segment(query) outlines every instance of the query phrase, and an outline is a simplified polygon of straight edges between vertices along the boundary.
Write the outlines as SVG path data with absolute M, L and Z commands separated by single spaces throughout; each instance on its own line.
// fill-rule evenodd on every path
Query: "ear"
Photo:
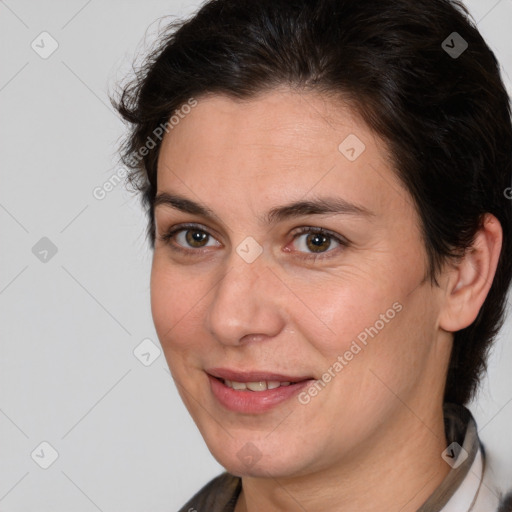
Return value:
M 455 332 L 465 328 L 472 324 L 476 318 L 485 300 L 493 282 L 501 250 L 503 234 L 501 225 L 494 215 L 487 213 L 484 217 L 483 224 L 477 233 L 473 244 L 451 270 L 447 271 L 444 289 L 444 299 L 439 318 L 439 326 L 446 331 Z

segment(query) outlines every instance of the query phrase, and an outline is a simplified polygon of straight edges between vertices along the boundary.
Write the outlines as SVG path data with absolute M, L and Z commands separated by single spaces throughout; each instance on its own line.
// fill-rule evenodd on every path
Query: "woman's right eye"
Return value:
M 170 249 L 192 253 L 199 249 L 220 245 L 208 232 L 201 228 L 194 225 L 181 225 L 173 227 L 158 238 L 168 245 L 172 248 Z

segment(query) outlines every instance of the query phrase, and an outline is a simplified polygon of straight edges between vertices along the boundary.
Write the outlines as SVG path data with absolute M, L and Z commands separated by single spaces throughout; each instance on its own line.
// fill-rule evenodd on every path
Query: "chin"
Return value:
M 241 477 L 264 478 L 281 478 L 295 476 L 301 474 L 295 471 L 284 461 L 265 463 L 261 460 L 253 465 L 249 465 L 236 460 L 231 459 L 223 464 L 218 460 L 225 469 L 231 474 Z
M 281 445 L 279 450 L 267 443 L 261 451 L 251 442 L 243 443 L 235 442 L 236 447 L 229 447 L 229 452 L 227 446 L 221 446 L 209 447 L 210 451 L 219 464 L 224 467 L 226 471 L 236 476 L 242 477 L 265 478 L 273 477 L 276 478 L 282 478 L 302 475 L 310 472 L 311 466 L 297 450 L 291 447 L 286 448 Z M 284 453 L 279 455 L 279 451 Z

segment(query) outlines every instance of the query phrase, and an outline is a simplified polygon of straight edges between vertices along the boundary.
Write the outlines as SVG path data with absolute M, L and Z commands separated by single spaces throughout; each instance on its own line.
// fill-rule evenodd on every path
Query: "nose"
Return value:
M 225 345 L 235 346 L 250 341 L 261 340 L 277 336 L 285 325 L 285 318 L 282 300 L 283 296 L 282 283 L 280 290 L 279 281 L 262 256 L 251 263 L 247 263 L 234 251 L 230 258 L 223 276 L 214 288 L 206 316 L 206 328 L 219 342 Z

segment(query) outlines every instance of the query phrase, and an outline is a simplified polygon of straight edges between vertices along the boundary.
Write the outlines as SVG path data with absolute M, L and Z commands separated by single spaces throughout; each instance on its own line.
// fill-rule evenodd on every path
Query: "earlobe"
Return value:
M 486 214 L 481 228 L 477 233 L 473 244 L 449 273 L 445 290 L 444 303 L 440 312 L 439 325 L 444 331 L 455 332 L 471 325 L 476 318 L 485 300 L 493 282 L 501 250 L 503 233 L 499 221 L 492 214 Z

